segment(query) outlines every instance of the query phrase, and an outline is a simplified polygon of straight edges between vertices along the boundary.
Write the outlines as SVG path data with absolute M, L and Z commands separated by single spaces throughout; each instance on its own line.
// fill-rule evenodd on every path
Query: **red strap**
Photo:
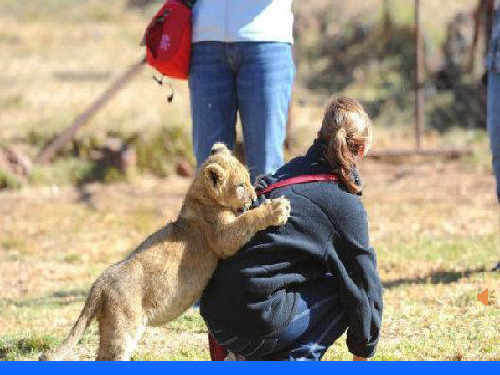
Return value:
M 331 174 L 322 174 L 318 175 L 303 175 L 294 177 L 280 181 L 270 185 L 267 187 L 257 192 L 258 196 L 262 195 L 274 190 L 274 189 L 291 185 L 305 183 L 309 182 L 326 181 L 331 181 L 335 182 L 338 181 L 338 176 Z
M 228 352 L 221 346 L 217 343 L 211 333 L 209 331 L 208 336 L 208 337 L 210 356 L 212 361 L 224 361 L 228 354 Z

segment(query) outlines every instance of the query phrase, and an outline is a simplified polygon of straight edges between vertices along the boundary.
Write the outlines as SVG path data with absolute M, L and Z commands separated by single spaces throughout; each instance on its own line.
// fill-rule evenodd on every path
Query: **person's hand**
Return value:
M 353 361 L 368 361 L 368 358 L 359 357 L 355 355 L 353 355 Z

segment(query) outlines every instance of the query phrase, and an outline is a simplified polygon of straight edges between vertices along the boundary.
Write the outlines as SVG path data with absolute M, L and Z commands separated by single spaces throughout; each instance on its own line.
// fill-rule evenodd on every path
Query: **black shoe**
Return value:
M 500 261 L 492 270 L 492 272 L 496 271 L 500 271 Z

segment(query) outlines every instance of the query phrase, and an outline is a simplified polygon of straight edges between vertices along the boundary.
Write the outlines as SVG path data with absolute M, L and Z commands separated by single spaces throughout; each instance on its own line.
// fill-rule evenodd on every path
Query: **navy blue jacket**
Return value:
M 234 257 L 220 262 L 200 301 L 200 312 L 209 325 L 220 328 L 239 336 L 250 337 L 261 337 L 286 325 L 294 315 L 295 302 L 301 287 L 311 280 L 320 278 L 327 273 L 333 274 L 348 322 L 347 343 L 350 352 L 361 357 L 373 356 L 378 341 L 382 315 L 382 288 L 377 269 L 375 252 L 369 244 L 367 217 L 360 197 L 350 193 L 340 184 L 329 181 L 318 181 L 278 188 L 266 194 L 266 198 L 287 197 L 291 203 L 291 216 L 285 226 L 269 228 L 256 234 Z M 316 140 L 305 156 L 297 157 L 282 167 L 272 176 L 266 176 L 258 182 L 260 188 L 293 176 L 331 173 L 330 167 L 323 158 L 324 141 Z

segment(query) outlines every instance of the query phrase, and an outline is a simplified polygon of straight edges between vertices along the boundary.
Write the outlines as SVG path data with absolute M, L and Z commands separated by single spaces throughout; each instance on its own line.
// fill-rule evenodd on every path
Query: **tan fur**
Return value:
M 290 209 L 289 201 L 283 198 L 273 200 L 255 209 L 237 215 L 256 198 L 247 170 L 231 154 L 225 147 L 218 144 L 214 148 L 212 156 L 203 165 L 188 191 L 178 219 L 151 235 L 125 259 L 105 270 L 92 286 L 82 312 L 65 341 L 54 352 L 41 356 L 40 360 L 61 360 L 77 343 L 94 317 L 98 320 L 100 339 L 97 360 L 129 360 L 138 341 L 147 325 L 161 325 L 176 318 L 196 302 L 211 277 L 219 259 L 231 256 L 257 232 L 271 226 L 286 224 Z

